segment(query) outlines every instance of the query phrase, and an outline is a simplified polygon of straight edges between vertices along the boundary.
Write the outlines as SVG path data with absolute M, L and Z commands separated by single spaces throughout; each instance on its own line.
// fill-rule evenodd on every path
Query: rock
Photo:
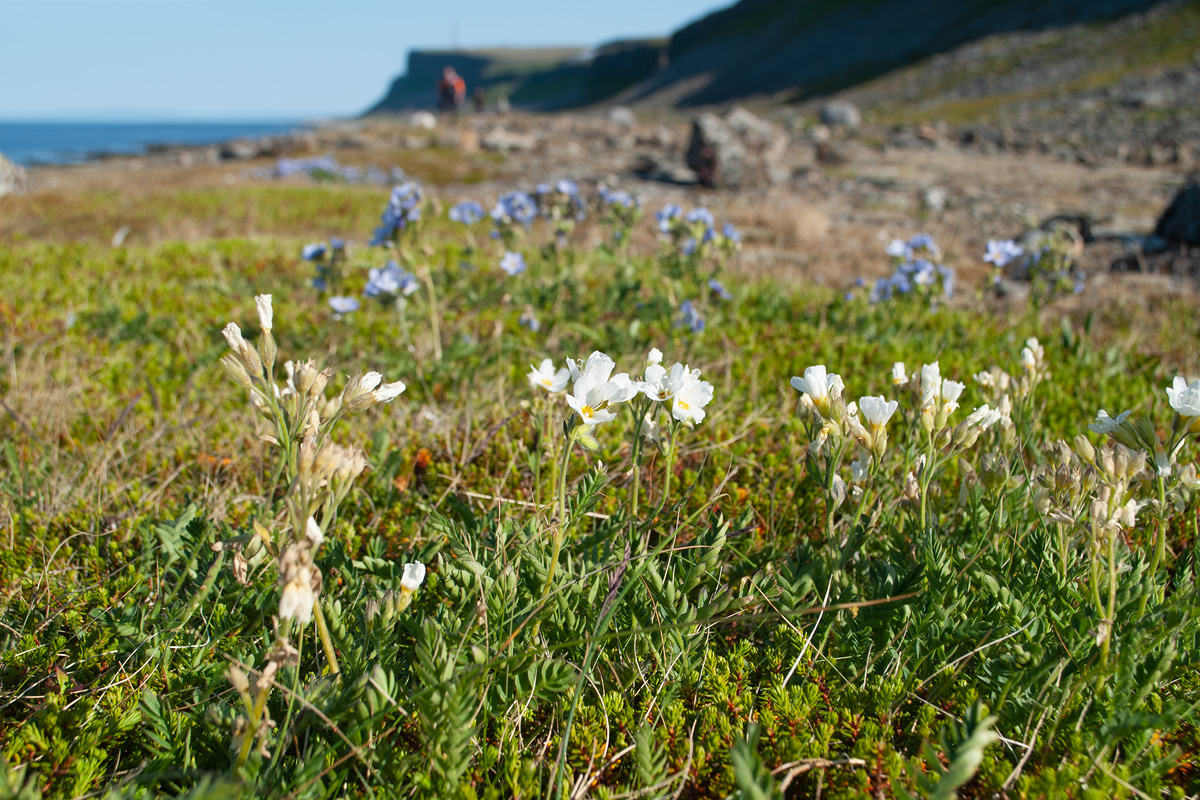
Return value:
M 413 113 L 408 120 L 408 124 L 413 127 L 425 130 L 433 130 L 437 128 L 437 117 L 432 113 L 425 110 L 420 110 Z
M 0 152 L 0 197 L 10 194 L 22 194 L 28 189 L 28 180 L 26 172 L 23 168 L 13 163 Z
M 467 154 L 472 154 L 476 153 L 480 150 L 481 146 L 480 136 L 475 130 L 465 129 L 459 132 L 457 139 L 457 146 L 460 152 Z
M 222 145 L 218 154 L 222 160 L 246 160 L 256 158 L 259 154 L 259 147 L 257 142 L 249 140 L 236 140 Z
M 807 132 L 810 142 L 815 145 L 819 145 L 829 142 L 832 138 L 832 130 L 826 125 L 822 124 L 818 124 L 811 127 Z
M 481 146 L 486 150 L 496 152 L 526 152 L 534 150 L 537 144 L 537 140 L 533 135 L 526 133 L 512 132 L 502 127 L 497 127 L 485 133 L 481 138 Z
M 1192 182 L 1180 190 L 1158 220 L 1154 231 L 1156 235 L 1174 243 L 1185 243 L 1189 245 L 1200 245 L 1200 183 Z
M 624 106 L 614 106 L 608 110 L 607 117 L 609 122 L 619 127 L 626 128 L 632 127 L 636 122 L 636 118 L 632 110 Z
M 945 211 L 949 203 L 949 193 L 945 188 L 935 186 L 924 189 L 921 194 L 921 206 L 925 210 L 935 214 L 940 214 Z
M 723 119 L 709 112 L 694 118 L 686 158 L 686 165 L 697 174 L 701 183 L 707 186 L 738 189 L 784 182 L 791 176 L 784 160 L 790 139 L 781 128 L 752 114 L 744 108 L 735 107 Z
M 856 105 L 847 101 L 831 101 L 823 105 L 820 111 L 820 120 L 823 124 L 833 126 L 841 126 L 849 128 L 857 128 L 862 122 L 861 114 Z

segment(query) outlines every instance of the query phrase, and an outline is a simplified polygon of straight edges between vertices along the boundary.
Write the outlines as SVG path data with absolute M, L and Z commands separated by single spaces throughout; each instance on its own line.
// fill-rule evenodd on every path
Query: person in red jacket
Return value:
M 442 76 L 437 85 L 438 101 L 438 107 L 440 111 L 456 113 L 465 100 L 466 92 L 465 82 L 450 65 L 443 68 Z

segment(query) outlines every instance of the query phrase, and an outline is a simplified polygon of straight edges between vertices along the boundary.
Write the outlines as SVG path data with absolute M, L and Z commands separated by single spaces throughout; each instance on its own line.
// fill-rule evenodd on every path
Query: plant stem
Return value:
M 332 674 L 336 675 L 340 674 L 340 669 L 336 654 L 322 610 L 322 604 L 319 599 L 314 605 L 314 615 L 317 631 Z
M 568 433 L 563 452 L 562 462 L 560 466 L 558 501 L 558 512 L 551 528 L 551 555 L 546 582 L 544 586 L 541 598 L 543 603 L 548 596 L 551 588 L 559 557 L 562 541 L 565 535 L 568 523 L 567 510 L 567 486 L 568 464 L 571 451 L 576 438 L 577 426 Z
M 671 426 L 671 438 L 666 467 L 666 473 L 664 477 L 664 483 L 662 499 L 660 504 L 660 508 L 664 507 L 669 497 L 670 492 L 671 480 L 677 449 L 677 439 L 680 426 L 678 422 L 672 421 Z
M 435 287 L 431 270 L 426 269 L 425 274 L 430 304 L 430 321 L 431 325 L 435 360 L 440 363 L 442 360 L 442 348 L 441 343 L 439 317 Z

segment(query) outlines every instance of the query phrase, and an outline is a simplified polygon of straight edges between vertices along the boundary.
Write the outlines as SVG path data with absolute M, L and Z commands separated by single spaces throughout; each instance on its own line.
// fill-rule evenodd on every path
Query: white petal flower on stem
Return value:
M 240 355 L 249 345 L 243 337 L 240 328 L 236 323 L 230 322 L 222 331 L 231 349 L 236 353 Z
M 805 369 L 804 377 L 795 376 L 791 380 L 792 387 L 807 396 L 816 409 L 824 416 L 828 415 L 831 398 L 839 399 L 844 388 L 844 384 L 839 374 L 828 374 L 824 365 L 816 365 Z
M 938 398 L 942 385 L 939 363 L 935 361 L 931 364 L 927 364 L 922 367 L 920 377 L 920 389 L 922 397 L 922 408 L 931 408 Z
M 977 428 L 981 432 L 989 428 L 1001 419 L 1000 411 L 991 409 L 986 403 L 971 413 L 966 419 L 964 424 L 967 429 Z
M 376 401 L 382 403 L 389 402 L 397 397 L 406 390 L 406 385 L 401 381 L 395 381 L 395 382 L 383 384 L 377 389 L 372 392 Z
M 947 379 L 943 379 L 941 389 L 941 398 L 944 403 L 953 407 L 948 410 L 953 411 L 958 405 L 957 401 L 966 387 L 963 383 Z
M 401 590 L 408 593 L 416 591 L 423 583 L 426 573 L 426 567 L 420 562 L 409 563 L 404 565 L 401 580 Z
M 644 380 L 636 383 L 636 388 L 652 400 L 662 402 L 671 399 L 689 378 L 698 378 L 700 370 L 689 370 L 686 365 L 677 362 L 669 371 L 660 364 L 650 364 L 646 367 Z
M 869 426 L 875 430 L 883 428 L 898 408 L 898 401 L 889 401 L 881 396 L 867 396 L 859 399 L 858 408 Z
M 663 353 L 656 347 L 650 350 L 646 360 L 647 366 L 652 365 L 661 364 L 663 357 Z
M 1112 433 L 1118 429 L 1131 414 L 1131 410 L 1124 411 L 1115 418 L 1111 417 L 1104 409 L 1100 409 L 1093 423 L 1089 424 L 1089 430 L 1100 435 L 1107 435 Z
M 852 461 L 851 468 L 852 482 L 856 484 L 864 483 L 868 477 L 871 460 L 869 456 L 865 459 Z
M 284 587 L 280 597 L 279 618 L 283 620 L 293 618 L 305 625 L 311 621 L 313 608 L 316 598 L 312 588 L 312 565 L 303 565 L 296 570 L 295 575 Z
M 901 386 L 907 383 L 909 379 L 906 373 L 905 362 L 895 362 L 892 367 L 891 372 L 892 381 L 894 386 Z
M 702 421 L 706 415 L 705 406 L 712 400 L 714 393 L 714 388 L 712 384 L 689 374 L 683 384 L 674 395 L 672 410 L 673 417 L 680 422 L 692 427 Z
M 1031 373 L 1035 371 L 1037 367 L 1037 359 L 1033 350 L 1028 347 L 1024 347 L 1021 354 L 1023 367 L 1025 371 Z
M 571 376 L 570 370 L 564 367 L 555 371 L 552 359 L 546 357 L 539 366 L 531 365 L 531 371 L 526 375 L 531 385 L 540 387 L 551 393 L 561 392 L 566 388 Z
M 568 405 L 579 414 L 585 425 L 593 425 L 613 420 L 617 416 L 610 406 L 629 400 L 636 394 L 637 389 L 625 373 L 609 378 L 615 365 L 612 358 L 598 351 L 591 354 L 577 376 L 571 393 L 566 396 Z M 569 362 L 573 372 L 577 372 L 573 362 Z
M 264 332 L 270 332 L 272 329 L 273 318 L 272 295 L 268 294 L 254 296 L 255 300 L 258 317 L 260 322 L 260 326 Z
M 325 539 L 324 535 L 320 527 L 314 517 L 310 516 L 307 521 L 305 532 L 305 537 L 312 545 L 314 549 L 322 544 Z
M 1200 417 L 1200 380 L 1188 384 L 1184 377 L 1176 376 L 1172 386 L 1165 389 L 1171 406 L 1181 417 Z
M 357 389 L 359 394 L 373 391 L 381 382 L 383 377 L 379 372 L 370 371 L 361 376 Z

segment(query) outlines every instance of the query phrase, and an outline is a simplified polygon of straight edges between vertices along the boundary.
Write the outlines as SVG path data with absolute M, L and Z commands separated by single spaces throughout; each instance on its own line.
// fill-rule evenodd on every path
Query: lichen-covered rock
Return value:
M 0 197 L 10 194 L 19 194 L 25 192 L 28 186 L 28 178 L 25 170 L 9 160 L 0 152 Z
M 736 107 L 723 118 L 711 113 L 702 114 L 694 119 L 686 157 L 687 166 L 696 173 L 701 183 L 707 186 L 740 189 L 779 183 L 786 180 L 789 175 L 785 159 L 789 138 L 782 129 L 742 108 Z

